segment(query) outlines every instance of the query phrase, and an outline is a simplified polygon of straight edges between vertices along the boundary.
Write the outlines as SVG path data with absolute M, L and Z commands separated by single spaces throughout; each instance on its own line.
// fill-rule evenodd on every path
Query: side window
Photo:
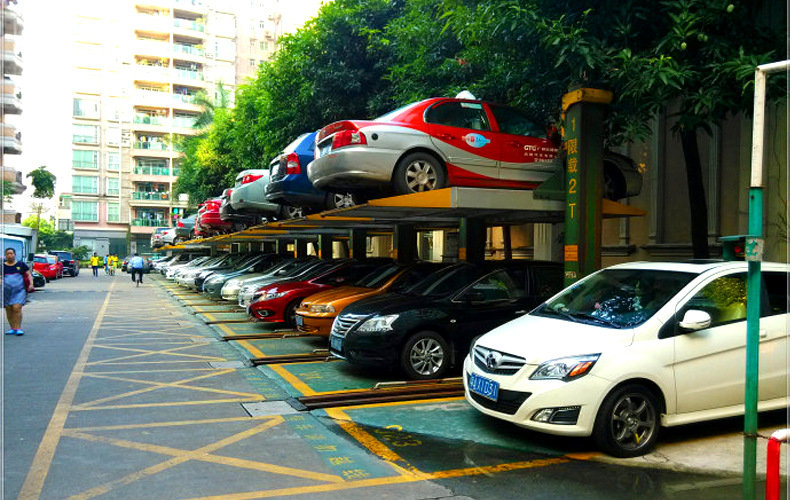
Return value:
M 534 288 L 533 295 L 547 299 L 564 288 L 564 277 L 562 268 L 544 267 L 533 268 L 534 284 Z
M 546 138 L 546 131 L 542 129 L 533 121 L 521 112 L 513 108 L 499 105 L 490 105 L 491 110 L 497 123 L 500 132 L 515 135 L 542 138 Z
M 692 309 L 706 311 L 711 317 L 711 327 L 717 326 L 746 319 L 746 308 L 747 296 L 746 273 L 739 273 L 718 278 L 711 282 L 693 296 L 683 307 L 678 317 L 682 318 L 686 310 Z
M 445 102 L 434 106 L 428 110 L 426 117 L 426 122 L 435 124 L 484 131 L 489 131 L 490 127 L 484 110 L 482 104 L 466 102 Z
M 788 294 L 788 283 L 790 283 L 790 273 L 772 272 L 763 272 L 762 277 L 767 299 L 762 306 L 762 312 L 761 316 L 769 316 L 788 313 L 790 309 L 790 304 Z
M 501 270 L 487 276 L 474 283 L 463 295 L 461 299 L 474 294 L 480 297 L 475 300 L 482 301 L 491 301 L 510 300 L 515 298 L 518 294 L 519 289 L 509 274 L 505 271 Z

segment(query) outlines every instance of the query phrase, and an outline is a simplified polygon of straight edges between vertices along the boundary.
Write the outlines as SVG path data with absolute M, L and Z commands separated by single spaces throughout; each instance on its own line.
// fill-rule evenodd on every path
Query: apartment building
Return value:
M 0 4 L 0 30 L 2 30 L 2 59 L 0 63 L 0 71 L 3 77 L 0 112 L 0 140 L 2 144 L 0 151 L 0 170 L 4 187 L 4 195 L 13 195 L 22 193 L 27 187 L 23 184 L 23 174 L 13 166 L 22 152 L 21 133 L 16 120 L 22 112 L 21 97 L 21 90 L 16 80 L 23 70 L 20 42 L 24 24 L 15 1 L 3 0 Z M 4 196 L 0 196 L 0 223 L 20 223 L 20 214 L 8 204 Z

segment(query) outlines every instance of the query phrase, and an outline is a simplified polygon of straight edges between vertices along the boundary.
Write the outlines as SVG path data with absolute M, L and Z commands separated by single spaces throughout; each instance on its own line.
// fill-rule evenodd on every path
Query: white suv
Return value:
M 601 448 L 614 456 L 629 457 L 644 454 L 656 443 L 659 428 L 742 414 L 744 410 L 747 263 L 743 262 L 698 262 L 690 263 L 628 263 L 601 270 L 572 285 L 526 315 L 497 328 L 477 339 L 464 363 L 465 398 L 479 411 L 535 431 L 571 436 L 592 436 Z M 759 411 L 786 408 L 788 294 L 787 289 L 790 265 L 763 262 L 760 333 Z

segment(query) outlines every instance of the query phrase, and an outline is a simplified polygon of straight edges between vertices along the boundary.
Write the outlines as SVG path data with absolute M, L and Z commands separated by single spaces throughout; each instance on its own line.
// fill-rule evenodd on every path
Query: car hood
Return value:
M 268 283 L 259 288 L 259 291 L 263 291 L 268 293 L 289 292 L 294 292 L 292 291 L 300 292 L 314 290 L 318 290 L 323 287 L 320 285 L 307 281 L 281 280 Z
M 315 304 L 337 305 L 337 302 L 348 304 L 380 293 L 378 289 L 367 288 L 363 287 L 341 286 L 315 294 L 303 300 L 302 307 L 308 307 Z
M 434 300 L 421 296 L 414 296 L 391 293 L 385 293 L 385 294 L 368 297 L 353 303 L 343 310 L 343 314 L 377 315 L 381 315 L 397 313 L 408 310 L 420 309 L 431 305 Z
M 525 358 L 528 364 L 539 364 L 548 360 L 567 356 L 599 353 L 608 348 L 618 346 L 629 346 L 633 341 L 634 329 L 616 329 L 559 319 L 530 315 L 526 315 L 498 327 L 485 334 L 477 341 L 477 345 Z

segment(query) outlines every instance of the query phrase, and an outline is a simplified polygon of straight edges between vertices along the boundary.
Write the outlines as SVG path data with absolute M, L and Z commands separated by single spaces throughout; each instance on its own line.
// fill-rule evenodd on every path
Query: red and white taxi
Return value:
M 411 104 L 370 121 L 346 120 L 333 123 L 320 130 L 317 137 L 315 160 L 308 165 L 308 175 L 315 187 L 331 191 L 348 190 L 363 191 L 367 190 L 392 191 L 399 195 L 457 186 L 534 189 L 562 166 L 559 157 L 560 136 L 539 126 L 522 112 L 508 106 L 469 99 L 451 98 L 432 98 Z M 635 195 L 641 190 L 641 176 L 631 160 L 608 152 L 605 164 L 607 197 L 614 199 Z

